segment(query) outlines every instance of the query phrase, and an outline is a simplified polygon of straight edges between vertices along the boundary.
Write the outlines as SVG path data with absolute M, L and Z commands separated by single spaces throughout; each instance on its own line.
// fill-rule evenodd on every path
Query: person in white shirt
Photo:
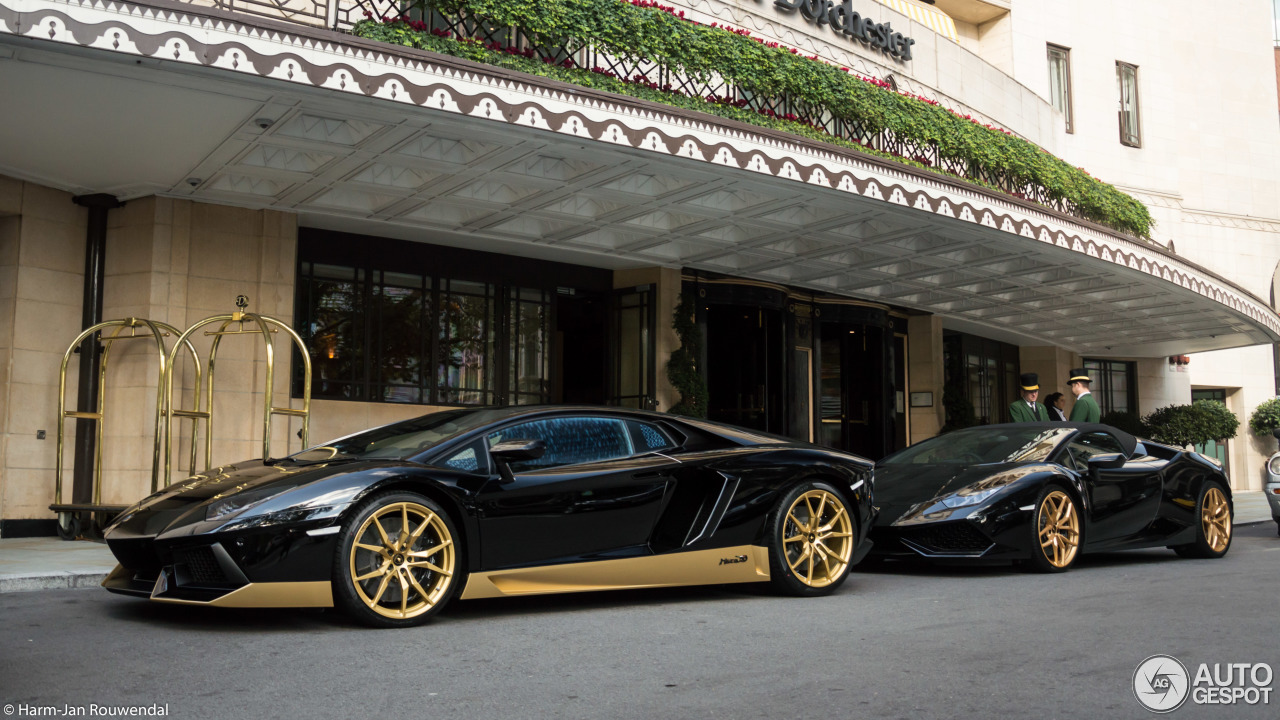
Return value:
M 1065 422 L 1067 418 L 1065 411 L 1065 396 L 1059 392 L 1054 392 L 1045 398 L 1045 404 L 1051 421 L 1058 422 Z

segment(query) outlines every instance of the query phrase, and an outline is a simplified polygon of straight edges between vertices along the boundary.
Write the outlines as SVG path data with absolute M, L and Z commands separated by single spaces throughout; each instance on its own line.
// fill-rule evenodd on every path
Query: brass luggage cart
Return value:
M 266 370 L 263 406 L 262 458 L 271 457 L 272 420 L 274 416 L 301 417 L 300 439 L 304 450 L 308 444 L 311 382 L 310 355 L 301 337 L 285 323 L 273 317 L 246 312 L 247 298 L 239 295 L 237 302 L 238 310 L 232 314 L 211 316 L 195 323 L 183 332 L 170 354 L 165 377 L 162 386 L 165 397 L 166 416 L 164 476 L 166 487 L 171 481 L 172 424 L 174 418 L 192 419 L 191 448 L 192 473 L 194 473 L 198 424 L 204 421 L 204 471 L 212 466 L 213 428 L 213 405 L 216 358 L 222 338 L 231 335 L 259 335 L 264 342 Z M 213 338 L 207 361 L 207 367 L 202 386 L 200 375 L 196 379 L 196 399 L 194 409 L 175 408 L 172 403 L 173 385 L 172 364 L 179 346 L 190 343 L 189 338 L 203 327 L 219 323 L 217 330 L 206 330 L 203 335 Z M 274 351 L 272 335 L 281 331 L 286 332 L 300 352 L 304 370 L 302 409 L 274 405 Z M 200 394 L 206 399 L 204 411 L 200 406 Z
M 179 336 L 179 331 L 171 325 L 159 321 L 130 317 L 99 323 L 85 330 L 72 342 L 64 354 L 60 368 L 59 414 L 54 484 L 54 502 L 48 507 L 58 514 L 58 535 L 67 540 L 76 538 L 82 530 L 82 515 L 88 514 L 96 527 L 102 527 L 127 506 L 102 504 L 102 461 L 105 424 L 106 380 L 111 350 L 116 342 L 128 340 L 152 340 L 159 363 L 153 429 L 153 444 L 151 478 L 151 491 L 155 492 L 159 486 L 160 456 L 165 428 L 162 422 L 166 407 L 165 380 L 171 373 L 170 363 L 175 361 L 180 347 L 186 346 L 194 365 L 197 382 L 201 374 L 200 362 L 193 346 L 188 342 L 178 341 L 170 353 L 163 338 Z M 93 462 L 91 503 L 62 503 L 63 465 L 66 423 L 68 419 L 94 421 L 96 440 Z M 99 387 L 96 411 L 69 410 L 66 406 L 66 390 L 67 370 L 71 357 L 84 341 L 98 334 L 98 341 L 103 346 L 98 373 Z M 99 334 L 114 328 L 110 335 Z M 194 451 L 191 460 L 194 467 Z

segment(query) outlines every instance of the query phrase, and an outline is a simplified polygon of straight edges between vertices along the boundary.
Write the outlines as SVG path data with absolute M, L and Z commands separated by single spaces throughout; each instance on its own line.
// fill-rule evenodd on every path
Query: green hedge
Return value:
M 1189 405 L 1171 405 L 1157 410 L 1143 418 L 1144 434 L 1156 441 L 1178 446 L 1201 444 L 1211 440 L 1219 441 L 1236 437 L 1240 420 L 1221 402 L 1214 400 L 1198 400 Z
M 1044 151 L 1032 143 L 958 115 L 932 101 L 886 89 L 880 81 L 861 78 L 843 69 L 774 43 L 764 43 L 743 31 L 697 24 L 664 7 L 640 0 L 634 4 L 617 0 L 428 0 L 428 4 L 447 15 L 479 18 L 499 26 L 517 26 L 544 46 L 563 46 L 572 51 L 589 39 L 594 48 L 618 57 L 662 63 L 669 70 L 702 80 L 715 75 L 760 97 L 786 96 L 829 111 L 835 117 L 858 123 L 871 132 L 887 130 L 902 139 L 936 147 L 942 157 L 976 165 L 1009 178 L 1014 186 L 1039 185 L 1052 197 L 1073 203 L 1077 215 L 1141 237 L 1149 237 L 1154 220 L 1142 203 Z M 864 146 L 840 140 L 807 124 L 764 115 L 719 99 L 691 98 L 658 87 L 630 83 L 592 70 L 557 66 L 481 43 L 434 35 L 420 23 L 396 19 L 384 22 L 372 19 L 358 22 L 351 30 L 357 36 L 424 49 L 609 91 L 694 109 L 861 150 Z M 883 153 L 873 153 L 927 169 L 928 164 Z
M 1267 400 L 1259 404 L 1251 415 L 1249 425 L 1254 434 L 1261 437 L 1270 437 L 1273 430 L 1280 426 L 1280 397 L 1275 397 Z

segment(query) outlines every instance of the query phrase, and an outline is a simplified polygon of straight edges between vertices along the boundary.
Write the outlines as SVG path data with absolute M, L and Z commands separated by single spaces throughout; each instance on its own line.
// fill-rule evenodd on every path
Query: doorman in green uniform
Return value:
M 1013 401 L 1009 408 L 1013 422 L 1048 422 L 1049 418 L 1046 407 L 1037 401 L 1039 389 L 1037 373 L 1024 373 L 1020 375 L 1021 399 Z
M 1091 380 L 1084 368 L 1072 369 L 1067 385 L 1076 398 L 1069 417 L 1071 422 L 1079 422 L 1096 423 L 1100 422 L 1100 409 L 1096 401 L 1091 395 L 1090 386 Z

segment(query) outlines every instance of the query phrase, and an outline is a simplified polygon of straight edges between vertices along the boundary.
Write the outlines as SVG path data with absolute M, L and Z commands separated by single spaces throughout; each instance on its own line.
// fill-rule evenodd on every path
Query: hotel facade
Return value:
M 718 76 L 690 79 L 656 62 L 599 53 L 583 41 L 552 53 L 518 30 L 423 9 L 409 11 L 416 27 L 439 38 L 476 37 L 495 48 L 681 95 L 671 104 L 351 33 L 363 19 L 399 16 L 400 6 L 362 1 L 0 0 L 0 269 L 0 536 L 53 533 L 53 501 L 127 505 L 166 480 L 157 412 L 164 368 L 152 342 L 88 341 L 98 360 L 69 347 L 87 326 L 129 317 L 169 325 L 168 346 L 200 320 L 246 309 L 291 327 L 308 350 L 310 385 L 283 329 L 270 352 L 259 335 L 220 336 L 197 330 L 190 339 L 207 381 L 213 340 L 218 338 L 217 385 L 203 398 L 191 358 L 175 353 L 172 409 L 199 407 L 213 420 L 174 415 L 168 477 L 178 478 L 206 442 L 214 465 L 262 455 L 265 421 L 272 455 L 298 448 L 305 407 L 312 442 L 448 406 L 602 402 L 667 411 L 681 400 L 666 363 L 681 343 L 671 319 L 683 296 L 702 341 L 696 368 L 708 387 L 708 417 L 878 457 L 960 422 L 1004 422 L 1021 373 L 1037 372 L 1043 395 L 1063 391 L 1072 368 L 1087 367 L 1103 412 L 1136 415 L 1201 398 L 1221 399 L 1243 422 L 1236 439 L 1204 449 L 1225 463 L 1236 491 L 1258 490 L 1275 440 L 1250 435 L 1248 414 L 1277 393 L 1275 283 L 1280 251 L 1280 69 L 1274 4 L 1015 0 L 691 0 L 641 8 L 758 41 L 1032 144 L 1141 202 L 1155 222 L 1147 236 L 1107 224 L 1023 178 L 991 177 L 886 130 L 864 135 L 798 98 L 765 98 Z M 704 111 L 687 99 L 704 96 L 775 119 L 793 113 L 818 134 Z M 111 329 L 116 338 L 148 334 L 138 321 Z

